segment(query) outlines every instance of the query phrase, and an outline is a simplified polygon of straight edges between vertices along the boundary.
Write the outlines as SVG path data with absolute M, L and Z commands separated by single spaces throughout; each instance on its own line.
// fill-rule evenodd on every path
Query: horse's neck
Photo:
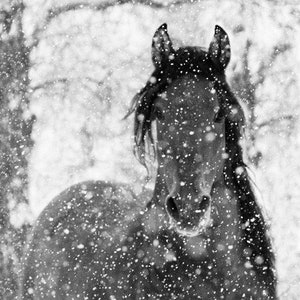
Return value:
M 156 179 L 155 185 L 152 198 L 147 205 L 147 209 L 144 215 L 142 220 L 146 234 L 155 235 L 159 235 L 160 232 L 165 230 L 170 227 L 169 218 L 165 209 L 165 200 L 168 194 L 167 188 L 165 184 L 162 179 L 163 175 L 162 177 L 158 172 Z
M 227 246 L 234 245 L 239 241 L 240 233 L 239 215 L 238 214 L 237 199 L 236 195 L 226 187 L 223 178 L 214 185 L 212 196 L 212 211 L 213 231 L 215 235 L 216 242 L 223 243 Z
M 166 185 L 162 179 L 164 177 L 158 173 L 156 179 L 154 190 L 151 202 L 150 203 L 155 206 L 159 206 L 163 207 L 164 205 L 165 199 L 168 194 L 167 188 Z
M 237 203 L 237 198 L 234 193 L 226 188 L 224 181 L 220 181 L 215 185 L 212 197 L 212 218 L 213 222 L 212 231 L 212 249 L 217 250 L 216 257 L 219 266 L 223 266 L 224 272 L 228 269 L 238 269 L 240 261 L 240 248 L 239 244 L 241 236 L 241 231 Z

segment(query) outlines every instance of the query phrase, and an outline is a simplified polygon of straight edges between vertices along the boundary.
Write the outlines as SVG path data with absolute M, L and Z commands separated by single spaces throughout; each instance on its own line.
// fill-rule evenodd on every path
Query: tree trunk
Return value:
M 1 10 L 1 16 L 5 16 L 2 20 L 2 28 L 0 44 L 0 134 L 1 141 L 0 148 L 0 249 L 0 285 L 2 288 L 0 291 L 0 299 L 15 299 L 17 288 L 17 276 L 16 271 L 22 252 L 22 245 L 26 235 L 26 226 L 16 227 L 11 223 L 11 213 L 19 208 L 20 205 L 27 205 L 28 201 L 27 195 L 28 183 L 28 160 L 33 144 L 31 135 L 34 117 L 29 114 L 29 100 L 27 96 L 29 81 L 28 73 L 29 71 L 29 52 L 25 42 L 23 30 L 23 16 L 24 6 L 22 2 L 18 2 L 10 5 L 9 10 Z

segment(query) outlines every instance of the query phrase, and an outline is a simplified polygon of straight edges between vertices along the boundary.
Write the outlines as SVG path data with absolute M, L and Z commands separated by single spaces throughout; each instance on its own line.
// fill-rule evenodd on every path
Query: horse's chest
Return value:
M 225 235 L 222 227 L 216 228 L 206 237 L 183 238 L 168 230 L 160 232 L 146 231 L 143 226 L 134 226 L 134 230 L 127 234 L 127 238 L 123 245 L 119 245 L 115 251 L 107 251 L 110 253 L 108 261 L 115 261 L 114 265 L 109 264 L 111 272 L 107 269 L 108 277 L 103 278 L 110 290 L 109 295 L 119 295 L 119 299 L 200 299 L 242 299 L 243 291 L 240 287 L 245 286 L 243 271 L 240 265 L 241 258 L 239 256 L 238 243 L 239 235 L 233 231 L 229 235 Z
M 215 293 L 215 286 L 218 286 L 220 280 L 214 266 L 213 260 L 209 259 L 205 248 L 205 244 L 198 243 L 201 254 L 193 245 L 193 249 L 198 252 L 196 257 L 190 257 L 184 248 L 184 244 L 180 245 L 177 243 L 173 245 L 170 241 L 161 242 L 157 239 L 153 239 L 148 246 L 138 250 L 137 255 L 138 259 L 135 265 L 134 271 L 135 277 L 137 295 L 137 299 L 213 299 L 212 295 Z
M 240 289 L 241 278 L 237 246 L 234 244 L 232 239 L 224 240 L 211 235 L 210 239 L 200 237 L 188 238 L 180 242 L 170 238 L 160 242 L 159 239 L 151 239 L 147 245 L 137 250 L 137 262 L 134 269 L 137 295 L 137 299 L 231 299 L 229 295 Z
M 120 248 L 114 255 L 110 255 L 109 261 L 116 261 L 113 267 L 110 263 L 110 268 L 115 269 L 108 277 L 103 278 L 109 287 L 109 295 L 116 296 L 116 299 L 132 299 L 136 300 L 145 299 L 205 299 L 216 300 L 225 299 L 229 300 L 234 299 L 248 299 L 243 297 L 244 294 L 250 297 L 245 287 L 252 285 L 249 281 L 245 281 L 244 271 L 239 262 L 237 247 L 231 247 L 232 240 L 228 243 L 221 239 L 211 236 L 210 241 L 200 237 L 176 240 L 176 236 L 162 237 L 152 238 L 145 236 L 141 232 Z M 211 239 L 215 239 L 214 243 Z

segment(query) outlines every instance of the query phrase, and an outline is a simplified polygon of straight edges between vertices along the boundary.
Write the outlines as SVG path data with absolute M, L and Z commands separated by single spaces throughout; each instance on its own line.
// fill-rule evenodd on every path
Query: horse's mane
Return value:
M 249 265 L 259 276 L 261 281 L 272 288 L 273 296 L 276 294 L 275 288 L 276 282 L 274 260 L 275 262 L 274 254 L 272 251 L 270 238 L 267 233 L 268 227 L 264 219 L 261 209 L 258 204 L 252 186 L 247 169 L 247 167 L 243 160 L 243 152 L 239 142 L 242 135 L 238 125 L 225 118 L 226 152 L 229 156 L 225 163 L 223 172 L 225 177 L 225 182 L 227 186 L 238 198 L 238 205 L 240 220 L 242 227 L 242 239 L 240 243 L 243 251 L 249 253 L 248 259 L 251 265 Z
M 226 152 L 228 156 L 225 163 L 223 171 L 226 185 L 236 196 L 238 200 L 238 207 L 242 231 L 242 239 L 240 242 L 241 250 L 246 252 L 250 249 L 248 259 L 254 271 L 259 275 L 261 281 L 272 287 L 275 294 L 274 254 L 272 252 L 270 240 L 266 234 L 267 228 L 262 212 L 257 202 L 248 173 L 246 164 L 244 162 L 242 148 L 240 144 L 245 123 L 244 113 L 237 99 L 230 89 L 225 78 L 224 71 L 220 71 L 215 67 L 208 54 L 204 49 L 196 47 L 187 47 L 176 50 L 174 58 L 166 64 L 155 69 L 145 86 L 135 96 L 132 101 L 131 107 L 127 116 L 134 112 L 134 123 L 135 153 L 139 161 L 146 166 L 146 158 L 150 148 L 154 148 L 153 130 L 151 124 L 159 115 L 155 107 L 155 100 L 159 94 L 166 90 L 167 86 L 174 80 L 187 75 L 193 75 L 197 77 L 203 77 L 213 82 L 218 96 L 220 108 L 216 121 L 225 120 Z M 232 115 L 233 108 L 237 111 Z

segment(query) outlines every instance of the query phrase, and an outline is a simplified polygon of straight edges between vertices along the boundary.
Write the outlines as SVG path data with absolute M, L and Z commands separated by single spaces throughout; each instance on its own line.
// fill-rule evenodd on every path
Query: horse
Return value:
M 245 126 L 245 119 L 243 109 L 227 83 L 225 73 L 231 54 L 228 34 L 216 24 L 213 38 L 208 49 L 200 47 L 182 47 L 175 49 L 168 34 L 167 25 L 163 24 L 156 31 L 152 40 L 152 56 L 154 71 L 145 85 L 134 97 L 127 116 L 134 114 L 135 154 L 140 162 L 147 167 L 155 158 L 157 165 L 156 180 L 152 197 L 143 204 L 145 197 L 135 195 L 129 186 L 101 181 L 89 181 L 72 186 L 54 199 L 41 214 L 36 223 L 24 257 L 21 285 L 21 299 L 101 299 L 105 300 L 122 299 L 204 299 L 208 300 L 277 299 L 275 261 L 267 226 L 261 209 L 257 201 L 244 159 L 241 143 Z

